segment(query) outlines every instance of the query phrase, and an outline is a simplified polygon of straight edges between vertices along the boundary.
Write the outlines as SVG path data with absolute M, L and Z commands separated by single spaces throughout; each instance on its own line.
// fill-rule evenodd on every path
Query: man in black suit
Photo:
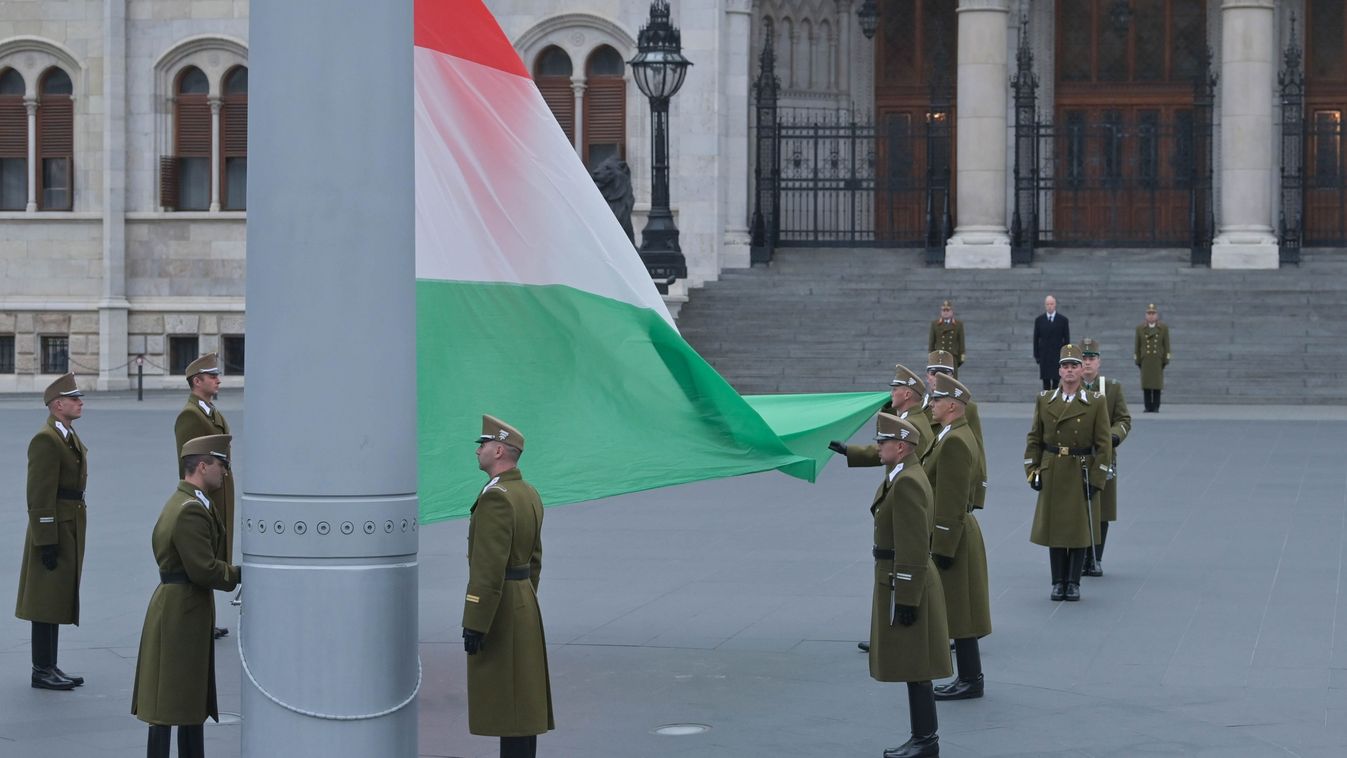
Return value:
M 1035 361 L 1039 364 L 1040 376 L 1044 391 L 1056 388 L 1059 382 L 1058 361 L 1061 347 L 1070 342 L 1069 322 L 1066 316 L 1057 312 L 1056 301 L 1052 295 L 1048 295 L 1044 302 L 1045 313 L 1039 315 L 1035 321 L 1033 342 Z

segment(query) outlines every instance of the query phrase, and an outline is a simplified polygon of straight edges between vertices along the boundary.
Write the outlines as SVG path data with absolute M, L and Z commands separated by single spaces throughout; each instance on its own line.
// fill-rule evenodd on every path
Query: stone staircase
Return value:
M 1139 374 L 1131 360 L 1135 325 L 1142 322 L 1146 303 L 1157 302 L 1162 320 L 1170 325 L 1174 358 L 1166 373 L 1165 403 L 1347 404 L 1347 250 L 1304 250 L 1301 265 L 1273 271 L 1229 271 L 1190 267 L 1186 250 L 1039 250 L 1033 266 L 1004 270 L 951 270 L 923 265 L 921 250 L 780 249 L 770 265 L 723 272 L 721 279 L 692 292 L 677 322 L 685 338 L 741 393 L 840 391 L 886 388 L 894 362 L 919 370 L 925 365 L 928 327 L 943 299 L 954 299 L 957 316 L 966 322 L 968 360 L 959 375 L 981 402 L 1023 402 L 1040 388 L 1032 355 L 1032 328 L 1046 294 L 1056 295 L 1060 311 L 1069 317 L 1074 342 L 1091 336 L 1101 341 L 1104 374 L 1122 380 L 1130 403 L 1140 406 Z

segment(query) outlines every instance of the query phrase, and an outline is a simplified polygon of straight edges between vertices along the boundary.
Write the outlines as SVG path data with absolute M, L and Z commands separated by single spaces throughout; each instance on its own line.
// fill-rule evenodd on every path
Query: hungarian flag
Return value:
M 415 0 L 415 51 L 416 250 L 420 498 L 424 522 L 465 516 L 484 482 L 473 452 L 483 412 L 515 425 L 527 440 L 520 466 L 548 506 L 658 487 L 774 469 L 811 481 L 828 456 L 827 439 L 848 437 L 883 403 L 885 393 L 742 397 L 684 341 L 636 252 L 549 110 L 517 54 L 481 0 Z

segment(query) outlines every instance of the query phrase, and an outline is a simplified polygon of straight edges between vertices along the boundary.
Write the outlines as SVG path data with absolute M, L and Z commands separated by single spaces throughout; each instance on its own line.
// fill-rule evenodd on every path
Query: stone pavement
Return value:
M 1111 533 L 1103 579 L 1086 579 L 1080 604 L 1050 603 L 1046 551 L 1027 542 L 1034 501 L 1020 470 L 1029 406 L 1011 403 L 983 408 L 993 488 L 981 520 L 989 551 L 995 632 L 983 642 L 987 697 L 939 707 L 943 756 L 983 756 L 1334 756 L 1347 754 L 1347 609 L 1341 602 L 1347 515 L 1347 410 L 1262 405 L 1246 413 L 1166 405 L 1161 415 L 1136 414 L 1136 430 L 1122 448 L 1121 519 Z M 541 755 L 573 758 L 878 757 L 883 748 L 906 740 L 905 687 L 872 682 L 855 644 L 868 630 L 871 531 L 867 509 L 879 470 L 850 470 L 833 461 L 815 486 L 773 473 L 683 486 L 547 511 L 542 592 L 558 729 L 540 739 Z M 156 580 L 148 533 L 172 481 L 170 427 L 182 396 L 155 394 L 138 406 L 133 396 L 91 395 L 79 430 L 91 449 L 90 530 L 81 627 L 62 629 L 62 667 L 90 680 L 72 694 L 28 688 L 28 625 L 13 618 L 0 623 L 0 757 L 143 756 L 145 729 L 127 711 L 144 607 Z M 420 638 L 426 678 L 419 702 L 422 756 L 494 757 L 495 741 L 467 735 L 459 615 L 465 576 L 465 521 L 428 526 L 422 533 Z M 23 530 L 24 449 L 43 412 L 31 398 L 0 402 L 0 591 L 14 592 Z M 241 682 L 234 636 L 217 643 L 222 710 L 238 713 Z M 239 724 L 206 729 L 211 758 L 238 756 Z M 654 728 L 675 722 L 707 725 L 706 733 L 677 737 L 655 735 Z M 227 393 L 221 404 L 243 430 L 242 395 Z M 237 623 L 222 597 L 226 625 Z

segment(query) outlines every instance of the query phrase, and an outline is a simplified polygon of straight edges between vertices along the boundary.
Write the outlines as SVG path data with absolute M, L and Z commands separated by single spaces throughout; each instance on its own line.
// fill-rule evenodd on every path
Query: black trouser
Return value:
M 975 681 L 982 676 L 982 670 L 978 637 L 954 639 L 957 670 L 957 680 L 962 681 Z
M 1158 412 L 1161 402 L 1161 394 L 1162 390 L 1156 389 L 1143 389 L 1144 409 L 1148 412 Z
M 534 758 L 536 755 L 537 735 L 521 737 L 500 737 L 500 758 Z
M 202 724 L 178 726 L 178 758 L 204 758 L 204 733 Z M 150 725 L 147 747 L 147 758 L 170 758 L 170 739 L 172 727 L 165 725 Z
M 1042 378 L 1042 389 L 1047 391 L 1059 387 L 1060 377 L 1054 377 L 1050 378 Z
M 1097 561 L 1101 562 L 1109 526 L 1109 521 L 1102 521 L 1100 524 L 1100 530 L 1098 536 L 1098 541 L 1095 546 L 1094 557 Z
M 1068 583 L 1079 584 L 1085 563 L 1089 548 L 1055 548 L 1050 548 L 1050 567 L 1053 584 Z
M 34 669 L 47 669 L 56 667 L 58 660 L 58 647 L 59 625 L 51 623 L 32 621 L 32 664 Z
M 909 714 L 912 738 L 919 739 L 937 734 L 938 728 L 938 722 L 932 681 L 908 682 Z

